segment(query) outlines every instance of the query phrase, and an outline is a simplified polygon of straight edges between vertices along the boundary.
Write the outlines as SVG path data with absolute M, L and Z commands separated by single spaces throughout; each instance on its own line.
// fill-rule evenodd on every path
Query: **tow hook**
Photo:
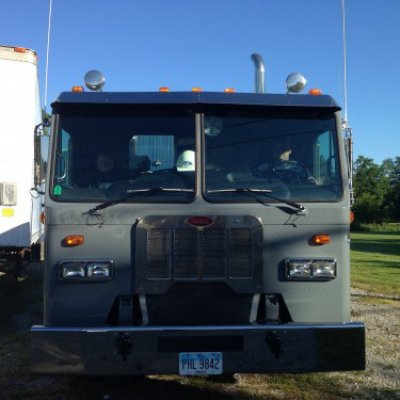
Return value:
M 123 361 L 127 361 L 127 358 L 131 352 L 132 349 L 133 339 L 131 335 L 127 333 L 121 333 L 118 338 L 117 341 L 116 346 L 120 355 L 122 356 L 123 360 Z
M 275 333 L 271 332 L 272 333 L 267 333 L 266 336 L 265 340 L 271 352 L 275 357 L 277 359 L 280 357 L 282 349 L 281 348 L 282 346 L 280 341 Z

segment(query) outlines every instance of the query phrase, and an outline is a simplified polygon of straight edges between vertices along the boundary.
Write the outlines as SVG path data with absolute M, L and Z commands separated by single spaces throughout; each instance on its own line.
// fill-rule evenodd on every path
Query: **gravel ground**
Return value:
M 397 391 L 394 398 L 400 399 L 400 301 L 390 296 L 389 297 L 379 294 L 374 297 L 360 291 L 353 290 L 352 307 L 354 320 L 359 320 L 364 322 L 366 326 L 366 336 L 367 348 L 366 352 L 367 360 L 367 366 L 363 384 L 367 386 L 379 387 L 383 390 L 392 390 Z
M 38 264 L 27 267 L 27 277 L 18 284 L 8 277 L 0 276 L 0 307 L 4 290 L 17 294 L 17 298 L 24 298 L 23 302 L 16 307 L 17 311 L 9 317 L 8 321 L 0 321 L 0 400 L 29 399 L 69 400 L 92 399 L 101 400 L 160 399 L 239 399 L 244 400 L 255 399 L 309 399 L 371 399 L 400 400 L 400 299 L 378 294 L 370 294 L 357 290 L 352 290 L 352 298 L 353 320 L 366 323 L 367 349 L 367 371 L 320 374 L 286 375 L 239 375 L 229 382 L 201 378 L 167 377 L 152 377 L 140 379 L 87 379 L 51 377 L 33 377 L 29 375 L 29 328 L 32 323 L 40 323 L 41 314 L 42 266 Z

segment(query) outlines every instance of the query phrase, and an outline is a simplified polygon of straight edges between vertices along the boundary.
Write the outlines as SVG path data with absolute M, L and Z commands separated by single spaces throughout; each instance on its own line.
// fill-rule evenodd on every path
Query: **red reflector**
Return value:
M 203 227 L 211 225 L 213 223 L 213 219 L 211 217 L 205 216 L 194 216 L 187 219 L 187 223 L 188 223 L 193 226 L 199 227 Z

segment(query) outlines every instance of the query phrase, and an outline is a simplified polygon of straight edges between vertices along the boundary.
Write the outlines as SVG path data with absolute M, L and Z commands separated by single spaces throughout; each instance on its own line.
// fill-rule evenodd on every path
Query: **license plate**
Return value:
M 223 358 L 221 352 L 203 352 L 199 353 L 179 353 L 179 375 L 221 375 L 223 371 L 223 363 L 222 365 Z

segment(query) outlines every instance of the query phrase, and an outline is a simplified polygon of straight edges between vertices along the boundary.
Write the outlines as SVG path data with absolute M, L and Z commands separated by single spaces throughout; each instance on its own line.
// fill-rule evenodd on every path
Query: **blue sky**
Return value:
M 256 51 L 263 56 L 267 67 L 266 86 L 268 93 L 284 93 L 285 79 L 293 71 L 301 72 L 308 80 L 307 88 L 320 87 L 325 94 L 331 94 L 340 105 L 344 105 L 342 41 L 341 0 L 168 0 L 115 0 L 111 1 L 91 0 L 53 0 L 47 99 L 47 109 L 60 92 L 70 90 L 71 86 L 82 83 L 84 74 L 91 69 L 100 69 L 106 75 L 106 91 L 155 91 L 161 86 L 169 86 L 171 90 L 186 91 L 197 85 L 208 91 L 221 91 L 227 87 L 235 87 L 238 92 L 250 92 L 254 90 L 254 68 L 249 56 Z M 397 102 L 400 86 L 400 0 L 346 0 L 347 42 L 348 114 L 350 125 L 353 129 L 355 157 L 362 154 L 380 164 L 384 159 L 400 156 L 400 120 Z M 33 48 L 39 53 L 39 74 L 43 105 L 45 98 L 45 70 L 49 0 L 2 0 L 0 32 L 0 44 Z

